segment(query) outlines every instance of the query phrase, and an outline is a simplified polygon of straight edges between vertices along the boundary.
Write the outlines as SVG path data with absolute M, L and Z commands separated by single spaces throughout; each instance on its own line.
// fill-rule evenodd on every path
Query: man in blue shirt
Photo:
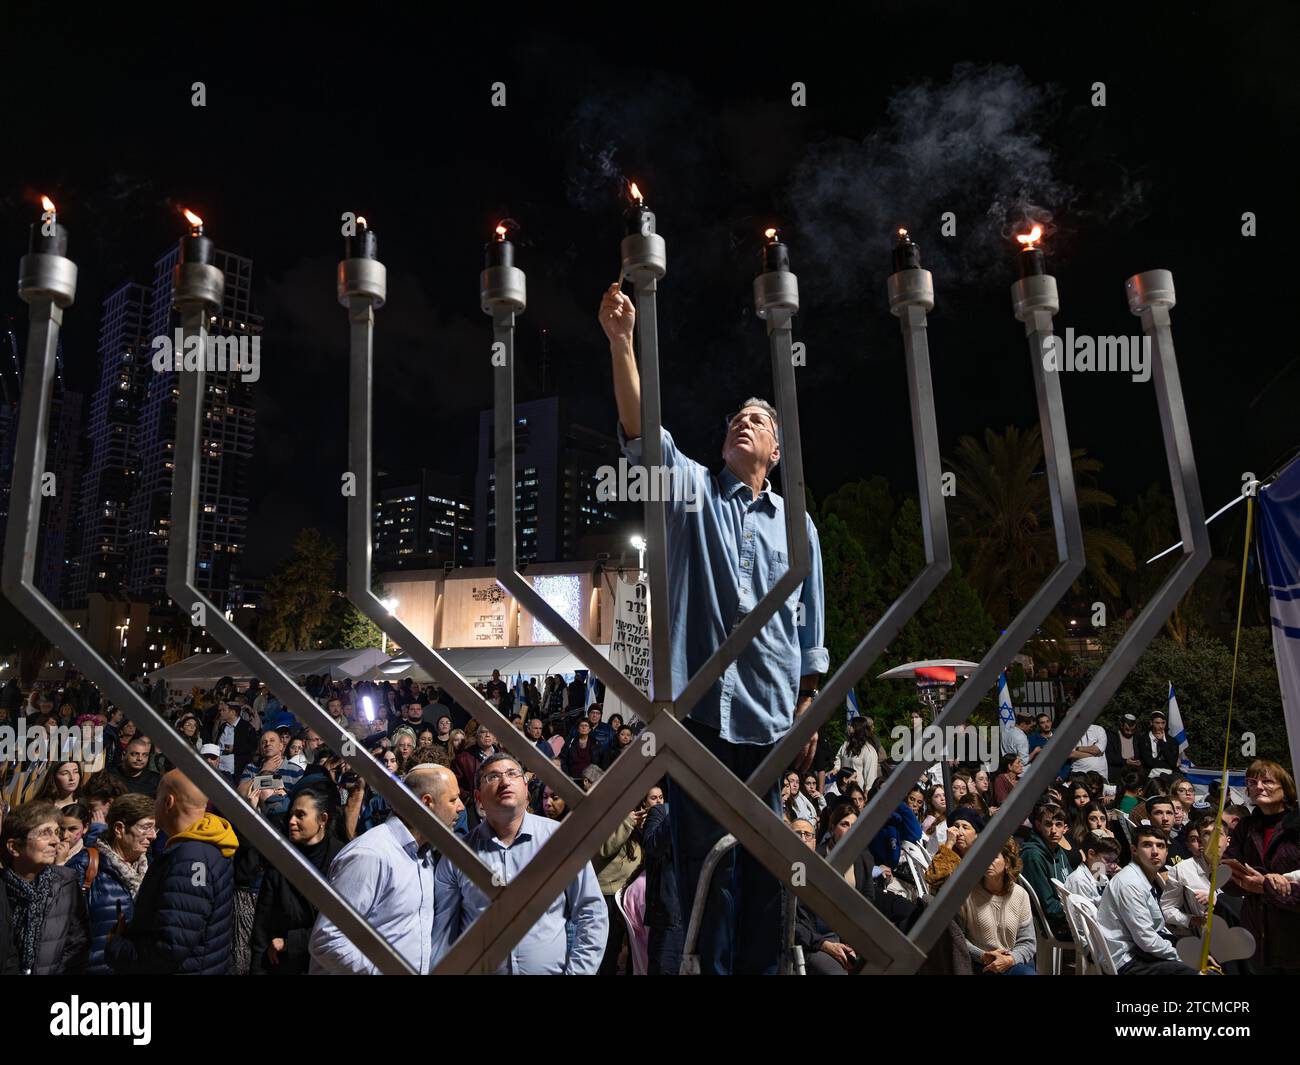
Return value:
M 497 974 L 549 974 L 594 975 L 598 971 L 608 936 L 608 911 L 590 860 L 564 892 L 551 903 L 497 970 Z M 494 871 L 494 879 L 509 885 L 560 826 L 558 822 L 527 813 L 528 791 L 522 769 L 512 756 L 501 752 L 489 755 L 477 769 L 473 798 L 483 811 L 483 820 L 469 832 L 465 843 Z M 433 964 L 438 964 L 465 930 L 488 908 L 489 901 L 480 888 L 451 861 L 442 861 L 436 871 L 433 934 Z M 567 941 L 566 920 L 573 925 L 572 945 Z
M 717 475 L 679 452 L 669 432 L 662 431 L 662 460 L 680 491 L 673 492 L 667 510 L 671 632 L 669 638 L 674 697 L 789 568 L 784 500 L 772 490 L 768 475 L 780 459 L 780 430 L 775 409 L 763 399 L 750 399 L 729 419 L 721 453 L 726 467 Z M 744 780 L 811 703 L 830 658 L 824 645 L 824 599 L 818 533 L 810 519 L 805 522 L 811 561 L 810 574 L 695 706 L 685 724 L 722 763 Z M 719 864 L 711 885 L 699 938 L 700 968 L 707 973 L 775 973 L 780 951 L 780 885 L 755 861 L 737 847 Z M 620 442 L 629 461 L 641 461 L 640 380 L 633 347 L 635 308 L 616 282 L 603 296 L 598 319 L 610 343 Z M 724 832 L 706 808 L 670 781 L 670 806 L 682 906 L 691 905 L 706 854 Z M 798 759 L 800 770 L 809 766 L 817 743 L 815 734 Z M 779 817 L 779 790 L 775 784 L 766 798 Z M 661 471 L 648 471 L 653 483 L 662 480 Z
M 329 883 L 407 961 L 417 974 L 428 974 L 433 962 L 434 868 L 440 857 L 421 833 L 413 830 L 396 814 L 351 841 L 337 854 L 329 870 Z M 309 940 L 310 974 L 377 974 L 377 968 L 323 912 L 317 918 Z M 403 782 L 449 828 L 463 811 L 456 778 L 446 767 L 422 764 L 408 772 Z

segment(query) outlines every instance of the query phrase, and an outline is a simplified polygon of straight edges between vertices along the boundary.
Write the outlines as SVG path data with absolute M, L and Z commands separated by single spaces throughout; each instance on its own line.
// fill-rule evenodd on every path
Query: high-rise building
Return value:
M 82 422 L 83 394 L 65 388 L 63 377 L 62 339 L 56 352 L 56 369 L 48 414 L 47 445 L 44 474 L 50 475 L 53 480 L 40 479 L 37 486 L 42 498 L 41 528 L 34 568 L 34 581 L 39 591 L 56 607 L 66 606 L 68 594 L 68 558 L 75 550 L 77 524 L 76 515 L 82 453 Z M 0 339 L 0 514 L 0 537 L 7 533 L 15 449 L 22 387 L 21 355 L 24 345 L 18 320 L 7 318 Z
M 224 610 L 228 591 L 245 546 L 249 505 L 247 483 L 254 442 L 255 414 L 250 385 L 233 370 L 207 372 L 202 439 L 195 583 L 198 589 Z M 179 379 L 174 371 L 156 372 L 150 367 L 139 423 L 140 476 L 130 507 L 130 551 L 127 588 L 159 606 L 167 601 L 166 579 Z M 251 311 L 252 260 L 218 248 L 213 263 L 225 273 L 225 292 L 222 306 L 209 322 L 210 335 L 256 337 L 262 330 L 261 318 Z M 172 309 L 173 273 L 179 252 L 174 248 L 156 261 L 147 330 L 148 337 L 172 336 L 180 318 Z
M 118 595 L 126 585 L 129 535 L 128 510 L 138 479 L 137 427 L 150 372 L 148 323 L 150 294 L 144 286 L 128 281 L 103 301 L 98 348 L 101 373 L 92 399 L 86 428 L 87 454 L 80 487 L 78 551 L 70 553 L 68 572 L 68 601 L 73 607 L 84 607 L 91 592 Z
M 473 511 L 471 497 L 456 478 L 425 469 L 378 473 L 373 498 L 374 515 L 373 564 L 379 570 L 440 568 L 449 563 L 456 567 L 472 566 L 474 548 Z
M 617 466 L 620 452 L 615 438 L 574 422 L 559 398 L 553 397 L 516 405 L 515 445 L 516 553 L 519 563 L 572 561 L 579 557 L 583 539 L 635 518 L 635 512 L 624 505 L 597 499 L 598 468 L 606 465 Z M 481 412 L 475 503 L 474 541 L 476 565 L 492 565 L 496 560 L 495 537 L 494 411 Z

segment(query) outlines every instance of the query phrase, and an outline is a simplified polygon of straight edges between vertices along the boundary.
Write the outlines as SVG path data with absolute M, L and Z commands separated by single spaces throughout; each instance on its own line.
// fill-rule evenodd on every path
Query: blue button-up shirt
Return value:
M 428 845 L 420 849 L 410 831 L 398 817 L 392 816 L 385 822 L 357 837 L 341 850 L 330 865 L 329 884 L 354 907 L 418 974 L 427 974 L 431 968 L 433 951 L 435 853 Z M 322 913 L 318 916 L 309 941 L 310 974 L 378 974 L 378 968 Z
M 767 480 L 758 497 L 726 468 L 718 476 L 679 452 L 669 431 L 662 430 L 663 465 L 672 468 L 679 484 L 689 480 L 697 498 L 672 500 L 667 503 L 671 661 L 674 699 L 726 638 L 789 568 L 784 502 Z M 824 586 L 818 533 L 810 518 L 806 521 L 811 565 L 809 576 L 796 588 L 750 644 L 700 700 L 690 717 L 719 731 L 721 738 L 736 744 L 773 744 L 791 729 L 801 676 L 826 673 L 830 661 L 824 642 Z M 628 440 L 620 424 L 618 437 L 629 462 L 642 463 L 642 439 Z M 796 608 L 802 603 L 802 625 Z
M 608 935 L 608 912 L 590 861 L 561 896 L 555 899 L 497 970 L 498 974 L 552 974 L 595 975 L 602 960 Z M 489 899 L 453 862 L 440 861 L 435 878 L 434 964 L 441 960 L 466 928 L 488 907 Z M 486 820 L 473 828 L 465 843 L 496 873 L 499 882 L 509 884 L 558 828 L 560 823 L 525 812 L 519 831 L 508 847 L 499 840 Z M 575 925 L 572 946 L 567 945 L 566 918 Z

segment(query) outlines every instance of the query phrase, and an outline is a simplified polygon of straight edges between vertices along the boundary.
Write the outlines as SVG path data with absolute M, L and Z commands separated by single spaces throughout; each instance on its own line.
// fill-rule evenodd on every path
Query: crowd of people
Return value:
M 0 776 L 0 971 L 28 973 L 365 973 L 378 968 L 270 862 L 245 843 L 198 783 L 171 766 L 148 736 L 85 685 L 72 679 L 58 691 L 33 690 L 14 710 L 12 691 L 0 704 L 3 721 L 102 727 L 104 748 L 6 769 Z M 1121 973 L 1191 973 L 1174 944 L 1204 930 L 1215 866 L 1226 861 L 1232 878 L 1215 884 L 1214 913 L 1254 934 L 1255 957 L 1220 965 L 1226 972 L 1293 972 L 1300 968 L 1300 820 L 1293 777 L 1278 763 L 1259 759 L 1247 771 L 1247 806 L 1225 801 L 1221 832 L 1214 838 L 1219 799 L 1168 766 L 1162 714 L 1156 713 L 1144 737 L 1128 718 L 1087 730 L 1027 819 L 1004 843 L 926 963 L 930 971 L 1018 975 L 1039 972 L 1042 936 L 1077 942 L 1066 900 L 1083 899 L 1105 937 L 1113 967 Z M 226 682 L 182 696 L 137 684 L 167 720 L 417 971 L 429 972 L 490 901 L 478 883 L 399 816 L 315 731 L 298 723 L 263 685 Z M 585 679 L 577 678 L 549 703 L 531 683 L 511 689 L 495 674 L 479 691 L 513 722 L 507 737 L 476 721 L 435 685 L 367 685 L 303 678 L 324 709 L 507 884 L 570 813 L 564 801 L 510 753 L 530 743 L 586 791 L 633 743 L 640 723 L 604 719 L 601 703 L 582 707 Z M 673 816 L 665 780 L 647 793 L 511 953 L 502 970 L 523 973 L 677 973 L 690 906 L 675 876 Z M 904 932 L 918 920 L 1050 737 L 1054 723 L 1047 714 L 1021 717 L 1005 730 L 997 767 L 961 762 L 927 769 L 844 877 Z M 781 780 L 779 806 L 790 830 L 822 856 L 840 841 L 894 768 L 868 717 L 858 717 L 834 752 L 819 742 L 802 773 L 795 767 Z M 798 948 L 791 966 L 816 976 L 850 973 L 863 964 L 857 952 L 800 900 L 784 933 Z

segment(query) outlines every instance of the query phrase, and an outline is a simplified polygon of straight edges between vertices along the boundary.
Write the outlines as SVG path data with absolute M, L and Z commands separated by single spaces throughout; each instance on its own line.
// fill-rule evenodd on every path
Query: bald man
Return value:
M 434 916 L 434 870 L 439 857 L 429 841 L 394 812 L 387 820 L 354 839 L 337 855 L 328 872 L 331 885 L 403 957 L 416 973 L 427 974 L 432 964 L 432 936 Z M 310 937 L 311 974 L 377 974 L 379 969 L 321 912 Z M 403 782 L 442 823 L 452 828 L 463 808 L 456 776 L 448 767 L 423 763 L 408 771 Z
M 231 859 L 240 842 L 226 819 L 206 812 L 207 798 L 201 790 L 177 769 L 164 774 L 155 799 L 154 819 L 167 844 L 151 864 L 136 896 L 133 920 L 128 926 L 121 919 L 106 943 L 105 960 L 115 972 L 125 974 L 180 974 L 223 975 L 230 967 L 234 926 L 233 869 Z

